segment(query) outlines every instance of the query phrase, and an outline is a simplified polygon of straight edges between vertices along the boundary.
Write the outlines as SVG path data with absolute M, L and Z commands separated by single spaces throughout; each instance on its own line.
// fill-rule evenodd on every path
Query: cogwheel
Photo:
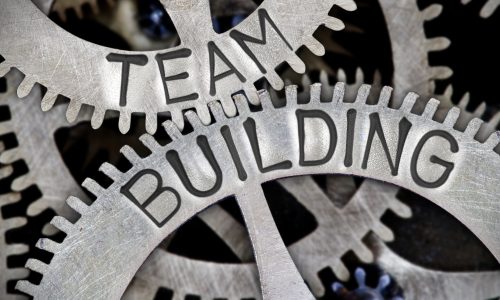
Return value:
M 498 0 L 487 0 L 480 12 L 480 16 L 483 18 L 488 18 L 492 16 L 496 10 L 500 5 L 500 1 Z M 469 3 L 473 0 L 463 0 L 461 1 L 464 5 Z
M 442 6 L 437 4 L 430 5 L 422 11 L 418 8 L 416 0 L 379 0 L 380 5 L 384 14 L 390 38 L 393 58 L 394 72 L 393 78 L 394 94 L 394 99 L 398 101 L 402 100 L 405 94 L 411 91 L 427 97 L 435 95 L 435 80 L 440 80 L 448 78 L 452 75 L 452 71 L 449 67 L 443 66 L 429 66 L 428 53 L 432 51 L 442 51 L 449 47 L 450 43 L 449 39 L 443 37 L 427 38 L 424 31 L 424 23 L 438 17 L 442 11 Z M 442 104 L 450 107 L 453 105 L 450 99 L 449 103 L 444 102 Z M 401 103 L 394 103 L 398 105 Z
M 375 254 L 375 262 L 384 270 L 394 277 L 405 292 L 406 299 L 433 299 L 437 300 L 458 299 L 494 299 L 500 295 L 500 272 L 496 271 L 482 272 L 449 272 L 429 270 L 416 265 L 404 259 L 396 254 L 379 239 L 374 235 L 370 235 L 368 242 L 370 248 Z
M 353 10 L 357 8 L 352 0 L 305 1 L 297 0 L 284 2 L 264 1 L 254 13 L 228 32 L 217 34 L 213 30 L 208 0 L 198 1 L 162 1 L 174 24 L 181 40 L 181 45 L 164 51 L 132 52 L 111 49 L 89 43 L 70 34 L 53 23 L 28 0 L 5 0 L 0 3 L 0 54 L 5 60 L 0 66 L 0 77 L 14 66 L 26 75 L 18 90 L 20 97 L 25 96 L 37 82 L 49 89 L 42 101 L 43 110 L 51 109 L 59 93 L 69 98 L 67 116 L 69 121 L 73 121 L 83 104 L 93 106 L 92 127 L 99 128 L 107 110 L 120 111 L 119 127 L 121 132 L 129 131 L 132 113 L 144 113 L 146 117 L 146 128 L 149 133 L 155 133 L 157 125 L 157 113 L 169 111 L 173 120 L 182 130 L 184 122 L 182 110 L 195 108 L 203 123 L 207 124 L 211 121 L 207 103 L 213 100 L 220 100 L 226 113 L 231 116 L 235 116 L 236 108 L 230 96 L 243 90 L 254 105 L 259 103 L 254 83 L 264 78 L 276 89 L 283 89 L 284 83 L 274 69 L 286 61 L 298 73 L 305 73 L 305 65 L 295 52 L 304 45 L 316 55 L 324 55 L 324 48 L 313 36 L 314 31 L 322 24 L 333 30 L 340 30 L 345 26 L 339 19 L 329 16 L 328 12 L 335 5 L 347 10 Z M 29 22 L 19 22 L 16 16 L 20 14 L 32 16 Z M 301 20 L 299 29 L 297 19 Z
M 25 298 L 18 295 L 8 293 L 7 288 L 7 283 L 9 280 L 13 280 L 26 278 L 29 272 L 24 268 L 11 268 L 7 265 L 8 257 L 12 255 L 17 255 L 27 253 L 29 248 L 25 245 L 19 244 L 7 244 L 6 239 L 6 233 L 10 230 L 19 228 L 26 224 L 26 219 L 21 217 L 7 218 L 5 219 L 0 213 L 0 270 L 3 270 L 0 273 L 0 298 L 5 300 Z M 20 195 L 15 193 L 6 194 L 0 195 L 0 209 L 5 206 L 20 201 Z
M 37 260 L 29 260 L 26 267 L 44 276 L 38 286 L 24 280 L 18 283 L 17 288 L 37 298 L 119 298 L 142 263 L 161 241 L 187 220 L 219 200 L 234 194 L 245 220 L 254 249 L 264 299 L 309 299 L 313 298 L 280 238 L 262 192 L 261 183 L 278 178 L 309 174 L 332 173 L 352 174 L 390 182 L 415 192 L 439 205 L 467 226 L 480 239 L 496 258 L 500 260 L 500 224 L 498 214 L 500 203 L 497 198 L 500 187 L 500 133 L 494 132 L 484 143 L 473 139 L 482 122 L 475 118 L 463 132 L 453 129 L 461 110 L 452 107 L 443 123 L 432 120 L 438 105 L 438 100 L 430 100 L 422 111 L 414 109 L 417 94 L 409 94 L 398 109 L 388 107 L 392 89 L 383 88 L 377 105 L 366 103 L 369 89 L 364 85 L 353 102 L 343 98 L 343 84 L 337 84 L 331 98 L 320 101 L 321 88 L 317 85 L 311 89 L 310 103 L 297 103 L 297 90 L 288 86 L 286 105 L 276 109 L 265 91 L 259 94 L 263 110 L 251 113 L 244 95 L 234 96 L 239 115 L 228 119 L 218 101 L 209 105 L 216 122 L 206 127 L 193 111 L 185 113 L 194 130 L 183 135 L 171 120 L 163 124 L 173 141 L 165 146 L 160 145 L 148 134 L 140 139 L 152 153 L 142 159 L 128 146 L 121 151 L 133 166 L 124 173 L 106 163 L 100 169 L 114 181 L 105 188 L 89 178 L 82 185 L 98 198 L 90 207 L 75 198 L 68 199 L 68 204 L 82 216 L 75 224 L 56 216 L 51 223 L 68 235 L 61 245 L 46 238 L 39 241 L 38 247 L 55 254 L 49 266 Z M 371 143 L 376 134 L 380 139 Z
M 48 208 L 54 209 L 57 213 L 67 216 L 71 211 L 65 208 L 60 199 L 65 199 L 67 195 L 74 194 L 85 200 L 86 196 L 75 181 L 60 156 L 54 137 L 56 130 L 70 126 L 61 116 L 65 108 L 59 105 L 51 111 L 44 114 L 36 103 L 41 99 L 41 90 L 37 87 L 23 100 L 18 99 L 15 90 L 22 78 L 20 72 L 11 72 L 7 77 L 8 92 L 0 100 L 0 106 L 7 107 L 10 112 L 10 119 L 0 121 L 0 135 L 14 133 L 19 146 L 0 152 L 0 164 L 11 165 L 16 161 L 23 160 L 30 171 L 14 179 L 11 186 L 12 192 L 21 192 L 32 185 L 36 185 L 42 192 L 43 196 L 29 206 L 27 212 L 28 216 L 34 216 Z M 82 114 L 80 121 L 89 120 L 89 114 Z
M 98 0 L 53 0 L 52 11 L 56 12 L 61 20 L 61 21 L 66 22 L 67 20 L 67 14 L 66 16 L 68 10 L 73 10 L 78 18 L 82 19 L 84 15 L 82 8 L 86 5 L 90 7 L 93 13 L 97 15 L 100 9 L 100 5 Z M 115 4 L 116 0 L 106 0 L 106 3 L 110 6 Z

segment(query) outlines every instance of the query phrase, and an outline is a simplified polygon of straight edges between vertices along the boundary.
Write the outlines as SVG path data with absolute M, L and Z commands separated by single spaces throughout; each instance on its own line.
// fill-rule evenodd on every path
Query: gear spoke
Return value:
M 253 246 L 260 277 L 263 299 L 314 299 L 297 269 L 289 254 L 279 233 L 269 208 L 263 192 L 262 187 L 260 185 L 247 189 L 245 191 L 236 195 L 237 200 L 245 220 Z

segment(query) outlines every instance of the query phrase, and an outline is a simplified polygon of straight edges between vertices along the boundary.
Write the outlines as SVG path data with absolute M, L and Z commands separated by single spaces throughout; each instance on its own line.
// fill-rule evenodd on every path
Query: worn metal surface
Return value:
M 393 183 L 418 193 L 442 207 L 466 225 L 488 248 L 496 258 L 500 259 L 499 177 L 500 163 L 498 148 L 500 137 L 494 132 L 485 143 L 475 142 L 474 137 L 482 121 L 474 119 L 463 133 L 453 129 L 459 113 L 459 109 L 451 109 L 443 123 L 432 120 L 438 101 L 430 101 L 421 115 L 411 112 L 416 98 L 413 93 L 408 96 L 400 109 L 387 108 L 390 95 L 389 89 L 383 89 L 378 105 L 365 105 L 368 89 L 364 85 L 354 103 L 343 101 L 343 86 L 338 84 L 330 102 L 319 102 L 320 88 L 317 84 L 311 90 L 311 101 L 306 104 L 296 104 L 296 90 L 292 87 L 287 89 L 288 102 L 285 107 L 274 109 L 266 93 L 260 93 L 263 111 L 250 112 L 245 99 L 240 96 L 236 98 L 238 116 L 227 119 L 217 102 L 210 105 L 217 122 L 205 127 L 193 112 L 185 114 L 195 131 L 184 136 L 171 121 L 165 122 L 165 128 L 174 141 L 162 147 L 148 134 L 140 138 L 152 152 L 147 158 L 140 158 L 127 146 L 121 150 L 134 166 L 124 174 L 107 163 L 100 169 L 115 181 L 106 189 L 89 179 L 82 184 L 98 198 L 90 207 L 75 198 L 70 198 L 67 203 L 83 216 L 73 225 L 59 216 L 51 222 L 69 235 L 61 245 L 42 238 L 37 247 L 56 253 L 49 266 L 33 259 L 28 262 L 27 267 L 44 275 L 39 286 L 26 282 L 18 282 L 18 288 L 38 298 L 119 298 L 142 263 L 161 241 L 189 218 L 228 195 L 236 195 L 237 201 L 246 193 L 259 192 L 261 183 L 278 178 L 305 174 L 338 173 L 359 175 Z M 272 240 L 274 247 L 270 247 L 268 240 L 252 239 L 253 246 L 259 270 L 264 299 L 274 297 L 292 299 L 303 299 L 305 291 L 303 282 L 288 254 L 279 244 L 281 240 Z M 314 111 L 332 117 L 338 133 L 336 150 L 330 159 L 316 165 L 300 165 L 298 124 L 296 114 L 298 110 Z M 329 155 L 328 141 L 332 131 L 320 120 L 309 120 L 304 139 L 304 161 L 316 161 Z M 272 218 L 260 211 L 268 209 L 263 198 L 259 207 L 252 207 L 252 200 L 242 204 L 247 227 L 264 234 L 275 226 Z M 391 158 L 387 157 L 380 142 L 375 139 L 365 166 L 361 163 L 366 153 L 368 131 L 376 125 L 374 118 L 378 113 Z M 404 146 L 400 148 L 401 160 L 396 172 L 391 172 L 388 161 L 396 154 L 399 133 L 408 132 Z M 276 286 L 271 278 L 282 273 L 274 273 L 276 265 L 288 265 L 290 270 L 288 274 L 289 280 Z M 241 163 L 236 162 L 229 143 L 222 135 L 223 127 L 230 130 Z M 355 135 L 348 134 L 347 114 L 351 116 L 356 112 Z M 347 141 L 346 134 L 353 137 L 352 160 L 346 155 Z M 167 188 L 153 194 L 158 185 Z M 180 165 L 184 166 L 188 180 L 184 176 Z M 176 160 L 176 152 L 180 157 L 180 164 Z M 220 169 L 211 167 L 215 162 Z M 248 175 L 243 177 L 242 168 Z M 257 139 L 253 138 L 254 129 Z
M 84 103 L 94 107 L 92 125 L 95 129 L 101 125 L 107 110 L 120 111 L 119 129 L 123 132 L 128 132 L 132 113 L 145 113 L 147 131 L 154 134 L 157 124 L 157 113 L 170 112 L 175 123 L 182 128 L 184 120 L 182 110 L 194 107 L 203 123 L 210 123 L 210 115 L 206 104 L 213 100 L 220 100 L 227 114 L 232 116 L 237 112 L 230 95 L 242 90 L 248 94 L 252 103 L 258 104 L 254 83 L 264 77 L 273 88 L 281 89 L 284 83 L 274 69 L 286 61 L 297 73 L 305 72 L 305 65 L 294 52 L 303 45 L 316 55 L 324 55 L 324 47 L 311 35 L 322 24 L 336 31 L 345 27 L 340 20 L 327 15 L 334 4 L 348 10 L 354 10 L 356 6 L 352 0 L 264 1 L 254 13 L 230 31 L 219 35 L 214 32 L 210 15 L 209 1 L 162 1 L 175 25 L 182 45 L 163 51 L 133 52 L 111 49 L 89 43 L 70 34 L 53 23 L 28 0 L 6 0 L 0 2 L 0 53 L 6 60 L 0 64 L 0 75 L 4 75 L 12 66 L 20 69 L 26 76 L 18 91 L 20 96 L 26 95 L 37 81 L 49 89 L 42 102 L 43 110 L 52 108 L 58 93 L 70 98 L 66 117 L 72 122 Z M 302 20 L 299 27 L 296 19 Z M 31 18 L 21 18 L 28 14 Z

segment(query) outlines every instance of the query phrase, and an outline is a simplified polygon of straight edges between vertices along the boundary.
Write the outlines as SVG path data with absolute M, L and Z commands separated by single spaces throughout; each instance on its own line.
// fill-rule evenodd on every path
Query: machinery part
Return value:
M 32 0 L 32 1 L 44 14 L 48 15 L 53 5 L 54 0 Z
M 350 291 L 342 284 L 336 281 L 332 286 L 333 291 L 342 299 L 356 299 L 379 300 L 403 300 L 402 296 L 391 296 L 387 297 L 383 295 L 385 290 L 391 283 L 391 278 L 386 274 L 380 276 L 377 286 L 374 288 L 366 285 L 366 271 L 362 268 L 357 268 L 355 271 L 355 276 L 358 286 L 354 291 Z
M 0 64 L 0 76 L 4 75 L 10 68 L 15 67 L 26 75 L 18 90 L 19 97 L 25 96 L 37 82 L 48 88 L 41 106 L 45 110 L 52 108 L 58 94 L 66 96 L 70 101 L 66 115 L 69 121 L 73 121 L 83 104 L 93 106 L 92 127 L 99 128 L 107 110 L 120 111 L 119 129 L 124 133 L 129 130 L 132 113 L 144 113 L 146 117 L 146 128 L 149 133 L 155 133 L 157 125 L 157 113 L 169 111 L 173 120 L 181 129 L 184 123 L 182 110 L 195 108 L 203 123 L 207 124 L 211 121 L 207 103 L 213 100 L 220 100 L 227 115 L 234 116 L 236 109 L 231 97 L 234 93 L 244 90 L 253 104 L 259 104 L 254 83 L 264 77 L 275 89 L 283 89 L 283 82 L 274 69 L 285 61 L 298 73 L 305 72 L 305 65 L 294 51 L 304 45 L 317 55 L 324 55 L 324 48 L 312 35 L 321 24 L 335 30 L 341 30 L 344 26 L 340 20 L 327 15 L 334 4 L 346 10 L 354 10 L 356 6 L 352 0 L 298 1 L 283 3 L 265 0 L 251 16 L 228 32 L 216 35 L 213 29 L 208 0 L 183 2 L 167 1 L 162 2 L 174 23 L 181 40 L 181 45 L 164 51 L 132 52 L 110 49 L 89 43 L 70 34 L 51 22 L 28 0 L 8 0 L 0 2 L 0 38 L 3 42 L 0 46 L 0 55 L 6 60 Z M 34 16 L 27 22 L 19 23 L 16 17 L 20 14 Z M 302 28 L 291 26 L 297 19 L 304 20 Z
M 68 235 L 62 244 L 41 238 L 37 246 L 55 254 L 49 266 L 37 260 L 28 260 L 27 267 L 44 275 L 39 285 L 24 281 L 18 283 L 17 288 L 37 298 L 118 298 L 146 258 L 162 240 L 188 219 L 225 197 L 235 195 L 245 220 L 253 245 L 264 298 L 308 299 L 312 297 L 284 246 L 268 209 L 260 184 L 277 178 L 308 174 L 329 173 L 352 174 L 390 182 L 415 192 L 439 205 L 467 226 L 480 239 L 496 258 L 500 260 L 499 211 L 499 132 L 494 133 L 483 143 L 473 139 L 482 122 L 474 118 L 463 133 L 453 128 L 460 112 L 458 108 L 451 109 L 443 123 L 432 120 L 438 104 L 437 100 L 430 100 L 423 111 L 412 113 L 417 95 L 409 94 L 399 109 L 387 108 L 391 96 L 390 88 L 384 88 L 376 105 L 365 104 L 370 87 L 364 85 L 353 103 L 343 98 L 343 84 L 338 84 L 329 102 L 320 102 L 321 87 L 316 84 L 311 90 L 311 101 L 306 104 L 296 103 L 296 88 L 288 87 L 286 107 L 274 108 L 267 92 L 259 93 L 263 111 L 251 112 L 243 95 L 235 96 L 239 116 L 227 118 L 218 102 L 209 105 L 217 122 L 205 127 L 194 112 L 189 111 L 185 114 L 195 131 L 183 135 L 171 120 L 163 124 L 174 142 L 162 147 L 149 134 L 140 138 L 152 153 L 143 159 L 127 146 L 121 150 L 133 166 L 124 173 L 106 163 L 100 169 L 115 182 L 105 188 L 89 178 L 82 185 L 98 198 L 90 207 L 75 198 L 68 199 L 68 204 L 82 216 L 74 225 L 60 216 L 51 222 Z M 377 134 L 381 142 L 371 143 Z M 338 146 L 336 156 L 332 146 Z
M 97 15 L 100 9 L 98 0 L 53 0 L 52 11 L 56 12 L 61 20 L 61 21 L 66 22 L 67 20 L 67 14 L 68 10 L 73 10 L 78 18 L 82 19 L 84 15 L 83 8 L 85 5 L 89 5 L 93 13 Z M 116 0 L 105 0 L 109 6 L 113 6 Z
M 322 294 L 323 287 L 316 273 L 330 261 L 330 265 L 339 277 L 346 279 L 349 275 L 339 258 L 349 250 L 353 250 L 365 261 L 371 261 L 371 256 L 361 243 L 361 239 L 372 229 L 387 241 L 392 239 L 391 231 L 378 220 L 387 209 L 392 209 L 398 216 L 409 217 L 410 211 L 394 197 L 397 190 L 393 187 L 385 187 L 377 183 L 366 181 L 347 206 L 340 211 L 333 206 L 311 178 L 295 178 L 282 181 L 282 185 L 317 216 L 319 228 L 309 236 L 290 247 L 293 256 L 303 262 L 300 268 L 315 294 Z M 68 217 L 73 215 L 64 204 L 63 198 L 70 194 L 78 195 L 87 202 L 86 197 L 72 177 L 61 158 L 53 137 L 56 129 L 68 126 L 67 122 L 60 119 L 57 109 L 45 114 L 29 102 L 40 100 L 39 90 L 34 91 L 23 101 L 18 100 L 13 87 L 17 86 L 20 80 L 19 71 L 8 75 L 8 86 L 7 99 L 1 102 L 9 107 L 11 119 L 0 124 L 1 133 L 15 133 L 19 146 L 0 156 L 0 161 L 9 164 L 20 159 L 25 161 L 30 171 L 25 176 L 15 179 L 11 188 L 13 192 L 22 192 L 28 185 L 37 184 L 43 196 L 28 208 L 28 215 L 35 215 L 48 208 Z M 253 279 L 249 281 L 244 278 L 256 278 L 255 267 L 241 264 L 230 267 L 226 264 L 222 266 L 214 267 L 214 263 L 196 261 L 157 249 L 154 256 L 147 261 L 135 282 L 127 291 L 124 298 L 146 298 L 157 291 L 160 286 L 167 286 L 173 289 L 177 296 L 184 294 L 199 294 L 205 296 L 239 298 L 258 295 L 258 286 Z M 249 260 L 248 247 L 244 228 L 234 229 L 242 226 L 221 209 L 216 206 L 201 215 L 201 219 L 225 241 L 244 262 Z M 200 280 L 194 280 L 194 274 L 205 274 L 219 278 L 217 288 L 210 286 L 208 290 L 200 290 Z M 320 76 L 324 84 L 323 94 L 333 93 L 333 89 L 324 73 Z M 363 81 L 363 73 L 358 69 L 357 83 L 349 87 L 349 91 L 357 90 Z M 369 207 L 363 204 L 364 199 L 373 198 L 375 193 L 380 198 L 380 202 Z M 339 245 L 317 247 L 321 240 L 337 239 Z M 362 224 L 354 230 L 345 228 L 351 221 Z M 298 96 L 305 101 L 309 94 L 309 86 Z M 247 274 L 247 277 L 241 276 L 240 284 L 235 284 L 233 280 L 237 274 Z M 313 196 L 319 200 L 318 204 L 311 206 L 307 200 Z M 234 270 L 235 274 L 231 277 L 223 274 L 232 274 L 227 270 Z M 29 116 L 32 122 L 24 122 Z M 356 216 L 356 220 L 351 220 L 351 216 Z M 229 278 L 225 283 L 221 278 Z M 13 278 L 6 277 L 3 282 Z M 309 79 L 305 76 L 304 83 Z M 160 268 L 161 272 L 153 271 Z M 33 152 L 36 147 L 39 151 Z M 180 274 L 179 269 L 185 272 Z
M 375 261 L 377 265 L 396 278 L 397 282 L 404 289 L 406 299 L 434 299 L 438 300 L 455 299 L 473 300 L 476 299 L 491 299 L 500 296 L 500 272 L 496 271 L 482 272 L 451 272 L 437 271 L 426 269 L 411 263 L 396 254 L 379 239 L 375 236 L 371 235 L 368 240 L 369 247 L 375 254 Z
M 393 79 L 394 93 L 394 101 L 401 101 L 407 92 L 414 92 L 427 97 L 434 96 L 435 92 L 435 85 L 434 81 L 449 78 L 452 74 L 452 70 L 444 66 L 429 66 L 428 53 L 432 51 L 442 51 L 449 47 L 450 41 L 444 37 L 427 38 L 424 31 L 424 23 L 436 18 L 441 14 L 442 6 L 437 4 L 430 5 L 422 11 L 419 10 L 416 0 L 379 0 L 382 9 L 385 17 L 390 38 L 393 57 L 394 73 Z M 442 103 L 450 108 L 453 105 L 450 99 L 450 103 Z M 394 103 L 397 106 L 401 103 Z
M 484 18 L 488 18 L 491 17 L 498 7 L 499 5 L 500 7 L 500 1 L 498 0 L 487 0 L 480 12 L 480 16 Z M 461 1 L 464 5 L 469 3 L 473 0 L 463 0 Z

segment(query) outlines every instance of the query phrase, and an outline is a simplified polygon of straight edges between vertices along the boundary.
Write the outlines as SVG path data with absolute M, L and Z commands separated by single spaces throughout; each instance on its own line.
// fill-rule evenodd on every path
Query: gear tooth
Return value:
M 492 133 L 491 133 L 487 140 L 485 142 L 485 147 L 487 147 L 489 149 L 495 149 L 500 143 L 500 131 L 496 131 Z
M 237 108 L 239 115 L 247 115 L 250 113 L 250 109 L 248 105 L 247 99 L 248 98 L 241 94 L 238 94 L 233 96 L 234 102 Z
M 287 85 L 285 89 L 286 105 L 292 105 L 292 106 L 296 104 L 298 99 L 298 87 L 295 85 Z
M 246 86 L 244 89 L 244 91 L 247 97 L 249 102 L 253 105 L 259 105 L 260 103 L 260 101 L 258 95 L 258 91 L 253 84 L 252 85 Z
M 70 207 L 79 214 L 82 215 L 84 215 L 88 209 L 88 207 L 83 201 L 76 197 L 72 196 L 70 196 L 66 201 L 66 202 L 68 205 Z
M 27 224 L 27 222 L 26 218 L 20 217 L 15 217 L 13 218 L 3 219 L 2 223 L 3 222 L 4 222 L 6 227 L 9 228 L 18 228 L 23 226 Z
M 309 74 L 304 74 L 301 78 L 301 84 L 303 88 L 306 93 L 309 93 L 310 84 L 311 85 L 313 84 L 312 81 L 308 75 Z
M 434 37 L 436 38 L 427 39 L 427 43 L 426 47 L 428 51 L 428 52 L 437 51 L 441 51 L 446 49 L 450 46 L 451 42 L 448 38 L 444 37 Z
M 95 15 L 99 14 L 100 10 L 97 0 L 93 0 L 89 2 L 93 15 Z
M 336 103 L 340 103 L 344 100 L 345 90 L 345 83 L 341 82 L 338 82 L 335 84 L 334 91 L 332 98 L 332 102 Z
M 12 149 L 6 150 L 0 154 L 0 163 L 5 164 L 11 164 L 16 161 L 21 159 L 20 154 L 21 154 L 19 150 L 18 152 L 18 148 L 14 148 Z
M 9 278 L 24 278 L 28 277 L 30 271 L 25 268 L 16 268 L 10 269 L 10 268 L 6 270 L 6 273 L 8 273 Z
M 364 73 L 360 67 L 358 67 L 356 68 L 355 77 L 356 83 L 365 83 L 365 77 Z
M 474 138 L 478 132 L 484 122 L 481 119 L 477 118 L 473 118 L 468 124 L 466 129 L 464 133 L 468 136 L 472 138 Z
M 191 125 L 195 131 L 201 130 L 204 126 L 198 116 L 194 111 L 193 111 L 190 110 L 185 112 L 185 116 L 187 120 Z
M 169 299 L 174 300 L 183 300 L 185 299 L 185 295 L 179 292 L 174 292 L 171 298 Z
M 483 102 L 474 110 L 473 115 L 477 117 L 483 117 L 486 111 L 487 107 L 486 103 L 484 102 Z
M 221 104 L 217 101 L 213 101 L 208 104 L 208 106 L 209 108 L 216 121 L 217 122 L 221 122 L 225 119 L 225 115 L 222 108 Z
M 0 135 L 4 135 L 9 133 L 12 132 L 13 125 L 11 121 L 5 121 L 0 123 Z M 2 150 L 1 148 L 0 150 Z
M 80 113 L 82 103 L 80 101 L 76 100 L 71 100 L 69 103 L 69 104 L 66 111 L 66 119 L 67 119 L 69 123 L 73 123 L 76 119 L 78 117 L 79 111 Z
M 94 180 L 90 178 L 86 178 L 82 184 L 82 186 L 95 196 L 98 197 L 104 193 L 105 191 L 105 189 Z
M 25 267 L 31 270 L 41 274 L 44 274 L 48 267 L 48 265 L 44 263 L 39 260 L 30 258 L 31 259 L 28 259 L 25 265 Z
M 409 113 L 411 112 L 416 102 L 419 97 L 419 95 L 415 93 L 411 92 L 406 95 L 400 108 L 401 111 Z
M 175 110 L 171 112 L 171 115 L 172 121 L 181 132 L 184 128 L 184 116 L 181 110 Z
M 131 123 L 131 115 L 127 112 L 121 112 L 119 118 L 118 126 L 120 131 L 122 134 L 126 134 L 130 129 Z
M 264 110 L 274 109 L 272 108 L 274 108 L 269 92 L 266 90 L 260 90 L 259 93 L 259 98 L 262 106 Z
M 331 267 L 333 271 L 337 277 L 338 278 L 343 281 L 347 281 L 349 279 L 350 275 L 349 271 L 344 264 L 340 259 L 339 259 L 335 261 L 335 262 Z
M 437 80 L 442 80 L 447 79 L 453 75 L 453 72 L 451 68 L 443 66 L 438 66 L 440 67 L 431 67 L 432 76 L 432 79 Z
M 203 125 L 210 125 L 212 121 L 212 119 L 207 105 L 203 105 L 196 107 L 196 112 Z
M 31 185 L 36 183 L 31 174 L 32 173 L 27 173 L 27 174 L 19 176 L 14 180 L 13 181 L 11 185 L 11 189 L 14 191 L 21 191 L 25 189 Z
M 500 2 L 498 1 L 491 0 L 486 2 L 480 12 L 480 16 L 485 19 L 491 17 L 495 11 L 500 5 Z
M 236 116 L 237 112 L 237 110 L 234 102 L 232 97 L 230 96 L 226 97 L 222 97 L 220 101 L 225 112 L 228 117 L 232 117 Z
M 69 235 L 70 234 L 71 234 L 74 228 L 74 225 L 66 219 L 63 217 L 59 216 L 55 216 L 50 222 L 50 224 L 51 224 L 61 231 Z
M 17 91 L 17 95 L 19 99 L 20 97 L 21 99 L 27 97 L 31 92 L 34 87 L 35 83 L 34 79 L 28 76 L 26 76 L 21 82 L 18 87 Z
M 393 89 L 393 88 L 386 86 L 384 86 L 381 91 L 380 94 L 379 99 L 377 104 L 380 106 L 385 107 L 387 107 L 388 106 L 392 95 Z
M 306 67 L 305 64 L 301 58 L 295 54 L 291 54 L 286 61 L 292 69 L 295 72 L 301 74 L 305 72 L 306 71 Z M 283 87 L 279 88 L 282 89 Z
M 429 21 L 434 19 L 438 17 L 441 13 L 443 9 L 443 6 L 439 4 L 432 4 L 424 9 L 421 13 L 423 17 L 424 21 Z
M 499 111 L 489 120 L 488 124 L 493 128 L 498 128 L 500 124 L 500 111 Z
M 20 291 L 26 294 L 33 296 L 35 296 L 38 286 L 26 280 L 21 280 L 17 282 L 15 288 Z
M 153 113 L 154 114 L 146 114 L 145 121 L 146 131 L 150 134 L 155 134 L 157 130 L 157 115 Z
M 358 241 L 352 248 L 353 251 L 360 260 L 365 263 L 369 263 L 373 262 L 374 258 L 373 254 L 365 245 Z
M 5 61 L 1 63 L 0 64 L 0 77 L 5 77 L 6 74 L 11 70 L 11 66 Z
M 339 31 L 344 29 L 345 27 L 345 25 L 340 19 L 333 17 L 328 16 L 325 21 L 324 24 L 325 26 L 331 30 L 335 31 Z
M 306 47 L 315 55 L 318 56 L 322 56 L 326 54 L 325 48 L 317 39 L 312 36 L 306 36 L 303 42 Z
M 51 109 L 54 105 L 57 99 L 58 95 L 58 94 L 48 90 L 43 97 L 41 101 L 41 110 L 45 112 Z
M 355 101 L 357 103 L 366 103 L 367 100 L 370 93 L 371 87 L 370 85 L 364 84 L 359 88 Z
M 323 295 L 325 291 L 323 284 L 321 280 L 317 274 L 305 274 L 307 275 L 303 275 L 311 291 L 317 296 Z
M 103 173 L 111 179 L 116 182 L 117 180 L 118 182 L 122 175 L 122 174 L 115 166 L 109 163 L 105 162 L 100 166 L 99 171 L 103 172 Z
M 178 125 L 175 125 L 173 121 L 169 120 L 167 120 L 162 124 L 166 132 L 170 137 L 173 140 L 177 140 L 181 138 L 182 138 L 182 134 L 177 126 Z M 137 154 L 134 155 L 137 156 Z
M 154 152 L 161 151 L 161 147 L 158 143 L 154 138 L 154 137 L 149 134 L 144 134 L 140 136 L 139 139 L 143 144 L 146 147 L 152 152 Z
M 427 102 L 427 103 L 424 111 L 422 115 L 424 118 L 431 119 L 433 118 L 439 106 L 440 102 L 439 100 L 432 98 Z
M 73 11 L 74 10 L 76 15 L 78 19 L 83 19 L 84 15 L 83 12 L 82 7 L 78 6 L 74 6 L 76 7 L 73 7 Z
M 448 112 L 445 119 L 443 123 L 445 126 L 453 128 L 455 125 L 457 121 L 460 116 L 460 109 L 457 107 L 452 107 Z
M 398 198 L 392 197 L 393 201 L 389 201 L 389 207 L 391 211 L 392 211 L 398 216 L 402 218 L 409 218 L 412 216 L 412 212 L 410 207 L 397 199 Z
M 382 82 L 382 76 L 379 70 L 377 69 L 374 73 L 373 79 L 373 83 L 372 85 L 376 86 L 380 86 Z
M 49 238 L 42 238 L 37 241 L 36 246 L 39 249 L 50 252 L 51 253 L 55 253 L 59 252 L 60 248 L 61 248 L 61 244 L 54 241 Z
M 341 67 L 339 70 L 338 68 L 337 75 L 337 81 L 342 82 L 346 82 L 347 80 L 346 72 Z
M 319 103 L 321 100 L 322 85 L 319 83 L 315 83 L 310 86 L 310 102 L 313 103 Z
M 91 118 L 91 125 L 93 129 L 97 129 L 101 127 L 105 118 L 106 110 L 96 107 L 94 110 L 94 111 Z
M 28 245 L 20 244 L 15 244 L 11 245 L 7 245 L 9 246 L 5 248 L 7 249 L 2 249 L 2 251 L 4 251 L 5 256 L 18 255 L 20 255 L 28 253 L 29 249 L 29 247 Z M 11 227 L 14 228 L 19 228 L 17 227 Z
M 394 239 L 394 235 L 393 231 L 382 223 L 378 221 L 372 229 L 372 231 L 384 241 L 393 241 Z
M 284 82 L 280 76 L 273 70 L 270 70 L 265 76 L 272 88 L 276 90 L 279 90 L 283 89 L 284 85 Z
M 321 70 L 319 75 L 320 83 L 325 87 L 331 86 L 330 85 L 330 83 L 328 75 L 326 71 L 322 70 Z
M 463 108 L 461 109 L 466 110 L 468 105 L 469 105 L 470 99 L 470 95 L 468 92 L 464 94 L 459 103 L 458 107 Z M 450 96 L 445 100 L 449 103 L 451 103 L 451 96 Z
M 348 1 L 343 1 L 335 4 L 337 5 L 343 9 L 347 11 L 355 11 L 357 8 L 357 6 L 355 2 L 351 0 L 346 0 Z
M 8 177 L 12 175 L 13 171 L 13 168 L 9 165 L 10 166 L 5 166 L 0 168 L 0 180 L 1 180 Z

